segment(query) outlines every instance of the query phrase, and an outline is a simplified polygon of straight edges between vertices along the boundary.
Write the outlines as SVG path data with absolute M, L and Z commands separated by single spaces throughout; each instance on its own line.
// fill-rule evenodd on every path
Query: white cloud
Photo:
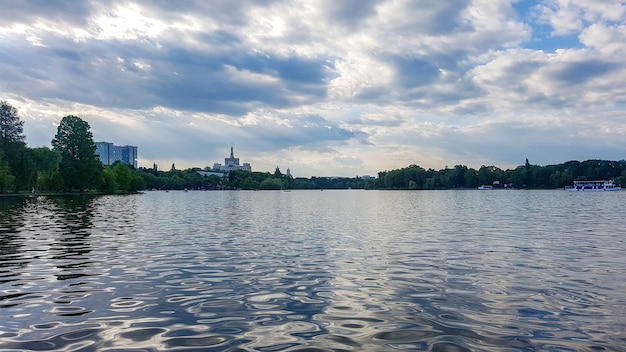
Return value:
M 523 3 L 511 0 L 458 0 L 441 2 L 399 0 L 241 1 L 184 2 L 116 1 L 70 5 L 52 2 L 13 4 L 13 17 L 0 12 L 0 97 L 14 101 L 26 123 L 27 142 L 32 145 L 48 144 L 55 132 L 54 121 L 67 114 L 81 115 L 91 123 L 97 139 L 139 145 L 140 163 L 185 166 L 206 166 L 222 159 L 232 141 L 240 158 L 270 172 L 278 164 L 290 168 L 295 175 L 346 175 L 369 174 L 414 163 L 433 168 L 456 164 L 508 166 L 523 162 L 524 157 L 551 163 L 579 157 L 612 158 L 626 153 L 618 138 L 623 134 L 623 107 L 626 103 L 626 65 L 622 63 L 626 48 L 626 15 L 624 3 L 612 1 L 547 0 L 529 10 L 540 18 L 520 16 L 516 11 Z M 564 37 L 578 39 L 579 45 L 558 45 Z M 537 43 L 554 47 L 536 49 Z
M 559 36 L 566 35 L 579 32 L 584 26 L 580 8 L 575 6 L 569 6 L 566 4 L 552 3 L 551 5 L 541 6 L 542 17 L 546 21 L 553 27 L 552 35 Z
M 609 59 L 623 57 L 626 53 L 626 25 L 614 26 L 608 26 L 602 23 L 596 23 L 582 31 L 579 37 L 582 43 L 586 46 L 594 49 L 598 51 L 600 55 Z
M 595 23 L 612 22 L 618 22 L 626 20 L 626 4 L 618 1 L 610 0 L 587 1 L 585 0 L 546 0 L 543 5 L 537 5 L 541 20 L 551 25 L 553 29 L 552 35 L 559 36 L 578 33 L 586 27 Z

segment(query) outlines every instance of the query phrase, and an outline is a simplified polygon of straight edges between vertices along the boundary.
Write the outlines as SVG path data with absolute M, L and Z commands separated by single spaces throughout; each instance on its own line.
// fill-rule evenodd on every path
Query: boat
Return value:
M 574 186 L 566 186 L 565 189 L 567 191 L 576 191 L 595 192 L 614 191 L 618 191 L 622 188 L 615 185 L 613 181 L 609 180 L 597 180 L 593 181 L 574 181 Z
M 493 188 L 493 186 L 489 185 L 482 185 L 477 188 L 480 190 L 492 190 Z

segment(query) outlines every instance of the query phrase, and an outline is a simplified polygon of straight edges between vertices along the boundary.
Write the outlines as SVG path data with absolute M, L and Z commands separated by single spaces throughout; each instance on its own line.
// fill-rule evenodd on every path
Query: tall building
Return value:
M 248 163 L 243 163 L 243 165 L 239 165 L 239 158 L 235 158 L 234 155 L 233 147 L 231 144 L 230 157 L 225 158 L 225 162 L 224 165 L 218 163 L 214 163 L 213 168 L 214 170 L 227 171 L 236 170 L 251 171 L 251 165 Z
M 137 166 L 137 151 L 138 147 L 134 146 L 126 145 L 122 146 L 118 146 L 108 142 L 95 142 L 96 148 L 96 153 L 103 165 L 111 165 L 117 161 L 120 161 L 126 164 L 131 165 L 136 168 Z

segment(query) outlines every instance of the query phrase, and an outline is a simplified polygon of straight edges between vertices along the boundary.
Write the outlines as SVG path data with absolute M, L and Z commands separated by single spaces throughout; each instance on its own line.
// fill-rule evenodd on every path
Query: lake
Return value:
M 430 351 L 626 351 L 626 192 L 584 193 L 559 191 L 475 191 L 392 191 L 326 190 L 322 191 L 154 191 L 131 196 L 0 198 L 0 351 L 20 351 L 374 351 L 421 350 Z

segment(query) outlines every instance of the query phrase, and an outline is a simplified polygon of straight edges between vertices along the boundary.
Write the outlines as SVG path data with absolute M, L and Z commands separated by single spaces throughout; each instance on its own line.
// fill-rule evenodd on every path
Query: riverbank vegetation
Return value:
M 152 169 L 139 167 L 136 172 L 145 180 L 146 189 L 153 189 L 164 190 L 168 189 L 181 190 L 185 189 L 202 190 L 230 190 L 234 189 L 253 190 L 307 189 L 364 189 L 365 181 L 358 177 L 351 178 L 345 177 L 328 177 L 294 178 L 284 174 L 277 168 L 274 173 L 266 172 L 231 171 L 223 176 L 214 175 L 204 176 L 199 173 L 200 168 L 194 168 L 183 170 L 178 170 L 173 167 L 168 171 L 157 170 L 156 164 Z
M 457 189 L 468 188 L 473 189 L 483 185 L 492 185 L 496 188 L 537 189 L 550 189 L 561 188 L 571 185 L 576 180 L 614 180 L 617 185 L 622 187 L 626 186 L 626 161 L 589 160 L 581 162 L 577 161 L 570 161 L 560 164 L 543 166 L 531 165 L 527 159 L 525 164 L 512 169 L 503 170 L 495 166 L 481 166 L 479 170 L 462 165 L 458 165 L 453 168 L 445 168 L 440 170 L 426 169 L 416 165 L 412 165 L 401 169 L 379 172 L 377 179 L 367 183 L 365 188 L 372 189 Z
M 23 123 L 19 118 L 17 110 L 5 101 L 0 101 L 0 193 L 18 194 L 23 193 L 98 193 L 131 193 L 146 188 L 143 179 L 131 166 L 121 163 L 110 166 L 103 166 L 95 153 L 96 148 L 89 124 L 77 116 L 69 115 L 62 119 L 52 140 L 52 149 L 46 147 L 28 148 L 24 142 Z
M 399 169 L 379 172 L 377 178 L 347 177 L 326 177 L 294 178 L 281 172 L 277 167 L 273 173 L 262 172 L 232 171 L 223 175 L 219 173 L 204 175 L 198 171 L 208 171 L 197 168 L 178 170 L 173 164 L 168 171 L 159 170 L 156 164 L 151 168 L 137 168 L 118 162 L 110 166 L 105 166 L 99 161 L 89 124 L 77 116 L 69 115 L 62 118 L 52 142 L 52 149 L 46 147 L 28 148 L 24 142 L 23 123 L 19 118 L 17 110 L 5 101 L 0 101 L 0 193 L 10 194 L 51 192 L 62 193 L 132 193 L 146 189 L 181 190 L 185 189 L 210 190 L 239 189 L 261 190 L 290 189 L 452 189 L 475 188 L 481 185 L 493 185 L 497 188 L 538 189 L 553 189 L 571 185 L 574 180 L 614 180 L 618 186 L 626 187 L 626 161 L 589 160 L 581 162 L 569 161 L 561 164 L 544 166 L 531 165 L 527 159 L 525 164 L 513 169 L 503 170 L 495 166 L 482 166 L 476 169 L 461 165 L 439 170 L 427 169 L 414 165 Z

